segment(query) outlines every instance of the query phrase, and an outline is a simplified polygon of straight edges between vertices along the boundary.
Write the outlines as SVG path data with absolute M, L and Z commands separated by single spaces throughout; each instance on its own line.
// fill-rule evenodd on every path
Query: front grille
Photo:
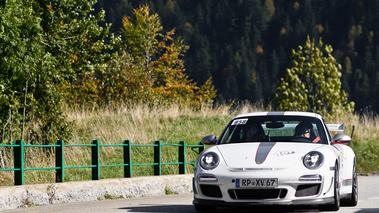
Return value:
M 229 191 L 228 189 L 229 196 L 233 199 L 276 199 L 283 198 L 285 197 L 287 193 L 287 189 L 230 189 Z
M 222 197 L 222 194 L 220 189 L 219 186 L 215 185 L 205 185 L 201 184 L 200 187 L 202 194 L 206 196 L 220 198 Z
M 299 197 L 310 196 L 317 195 L 319 192 L 320 188 L 320 184 L 308 184 L 306 185 L 299 185 L 297 188 L 295 195 L 295 197 Z

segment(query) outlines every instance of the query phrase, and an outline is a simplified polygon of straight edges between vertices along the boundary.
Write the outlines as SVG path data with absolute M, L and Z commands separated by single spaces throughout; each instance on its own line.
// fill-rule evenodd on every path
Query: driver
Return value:
M 306 139 L 315 143 L 317 143 L 320 139 L 320 137 L 316 137 L 315 133 L 314 135 L 313 127 L 312 123 L 308 121 L 302 121 L 296 126 L 295 131 L 295 140 L 298 139 Z
M 295 136 L 301 136 L 301 137 L 309 139 L 310 137 L 310 128 L 309 128 L 303 125 L 301 127 L 300 124 L 295 128 Z

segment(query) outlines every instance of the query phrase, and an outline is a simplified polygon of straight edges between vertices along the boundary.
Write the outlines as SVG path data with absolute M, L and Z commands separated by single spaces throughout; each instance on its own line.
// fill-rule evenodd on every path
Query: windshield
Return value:
M 252 117 L 237 118 L 231 121 L 224 131 L 218 144 L 249 142 L 288 142 L 311 143 L 320 143 L 327 144 L 327 140 L 322 122 L 318 118 L 299 116 L 256 116 Z

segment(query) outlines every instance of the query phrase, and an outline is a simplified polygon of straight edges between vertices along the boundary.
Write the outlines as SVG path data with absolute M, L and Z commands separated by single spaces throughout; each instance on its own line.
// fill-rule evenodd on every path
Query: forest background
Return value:
M 211 76 L 220 100 L 250 100 L 251 102 L 262 101 L 266 104 L 273 103 L 272 94 L 275 90 L 275 82 L 280 79 L 287 68 L 292 66 L 290 59 L 292 49 L 305 43 L 308 35 L 316 39 L 322 37 L 324 43 L 332 46 L 334 50 L 332 54 L 342 66 L 342 88 L 348 95 L 349 100 L 354 101 L 356 113 L 368 108 L 376 112 L 379 111 L 379 80 L 379 26 L 377 22 L 379 18 L 379 2 L 371 0 L 353 0 L 349 1 L 339 0 L 223 0 L 216 1 L 208 0 L 99 0 L 95 7 L 97 11 L 103 7 L 106 13 L 105 21 L 112 24 L 110 31 L 117 34 L 122 26 L 122 17 L 131 14 L 132 9 L 143 3 L 148 3 L 152 11 L 159 14 L 164 29 L 169 30 L 175 28 L 176 34 L 182 36 L 184 43 L 190 47 L 184 57 L 186 70 L 191 79 L 202 85 Z

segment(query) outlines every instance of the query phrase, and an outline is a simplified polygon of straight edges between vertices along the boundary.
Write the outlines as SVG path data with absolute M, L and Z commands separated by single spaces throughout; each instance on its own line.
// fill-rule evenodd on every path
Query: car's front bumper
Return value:
M 281 200 L 273 201 L 266 200 L 264 201 L 258 201 L 238 202 L 229 202 L 221 200 L 207 200 L 195 198 L 194 197 L 193 204 L 197 205 L 201 205 L 222 206 L 240 206 L 261 205 L 318 205 L 333 204 L 335 200 L 331 197 L 329 198 L 321 198 L 309 200 L 309 199 L 304 200 L 280 201 Z
M 331 204 L 334 202 L 333 193 L 333 171 L 328 169 L 323 172 L 323 175 L 320 175 L 321 179 L 316 181 L 315 180 L 309 181 L 299 180 L 300 177 L 311 174 L 305 174 L 300 171 L 299 172 L 277 171 L 254 171 L 234 172 L 229 175 L 219 175 L 211 174 L 216 177 L 217 181 L 203 182 L 199 180 L 199 176 L 204 175 L 212 175 L 198 172 L 193 181 L 194 193 L 194 199 L 193 203 L 196 205 L 212 205 L 219 206 L 242 205 L 318 205 Z M 241 178 L 263 178 L 278 177 L 278 186 L 274 188 L 270 187 L 261 187 L 241 188 L 236 186 L 235 181 L 236 177 Z

